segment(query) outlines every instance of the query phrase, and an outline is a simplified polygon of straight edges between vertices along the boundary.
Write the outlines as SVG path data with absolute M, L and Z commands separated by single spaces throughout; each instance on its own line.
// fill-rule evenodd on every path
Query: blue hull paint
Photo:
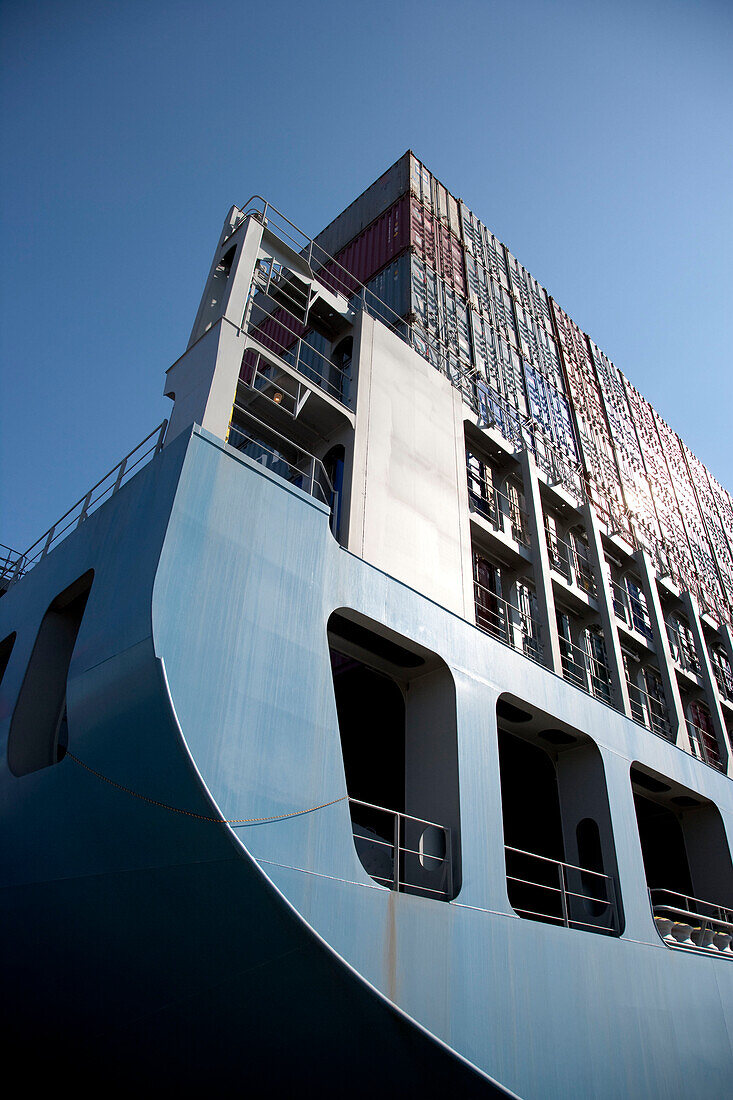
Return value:
M 668 950 L 657 935 L 649 909 L 628 773 L 633 759 L 700 791 L 716 802 L 733 839 L 730 781 L 494 641 L 472 626 L 338 547 L 323 507 L 199 430 L 179 438 L 0 601 L 0 637 L 19 631 L 2 688 L 0 719 L 4 736 L 40 620 L 51 599 L 89 567 L 96 576 L 69 673 L 69 749 L 117 788 L 70 759 L 17 780 L 3 767 L 3 921 L 13 1004 L 6 1027 L 17 1049 L 45 1046 L 70 1064 L 113 1066 L 119 1074 L 213 1084 L 245 1083 L 324 1094 L 449 1089 L 456 1095 L 491 1095 L 494 1086 L 467 1062 L 523 1097 L 727 1096 L 733 1072 L 733 961 Z M 208 819 L 274 818 L 343 798 L 346 788 L 326 640 L 327 617 L 337 607 L 349 607 L 438 652 L 451 669 L 457 693 L 463 887 L 450 905 L 381 889 L 367 875 L 356 856 L 346 802 L 278 821 L 227 826 Z M 518 919 L 506 896 L 495 716 L 495 698 L 507 689 L 593 736 L 604 758 L 626 925 L 619 940 Z

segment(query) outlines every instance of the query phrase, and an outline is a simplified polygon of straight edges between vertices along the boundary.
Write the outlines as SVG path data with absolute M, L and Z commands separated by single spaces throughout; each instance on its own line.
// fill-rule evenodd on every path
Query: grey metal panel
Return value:
M 74 1058 L 85 1050 L 79 1036 L 92 1033 L 97 1050 L 131 1053 L 153 1041 L 183 1071 L 241 1068 L 241 1049 L 257 1075 L 257 1044 L 264 1042 L 268 1072 L 287 1076 L 288 1061 L 270 1045 L 285 1027 L 302 1067 L 312 1050 L 329 1071 L 352 1058 L 372 1091 L 371 1071 L 347 1037 L 373 1027 L 405 1074 L 416 1073 L 409 1020 L 368 1008 L 369 983 L 434 1034 L 525 1097 L 618 1097 L 632 1081 L 645 1080 L 650 1094 L 684 1098 L 725 1094 L 732 1064 L 725 1005 L 733 1002 L 733 966 L 726 960 L 672 954 L 657 937 L 649 910 L 628 778 L 632 759 L 707 795 L 720 806 L 733 837 L 731 782 L 340 548 L 330 535 L 326 510 L 214 439 L 196 432 L 183 458 L 175 442 L 145 472 L 165 471 L 159 482 L 130 482 L 128 534 L 120 541 L 104 507 L 0 602 L 3 637 L 35 581 L 38 604 L 89 564 L 93 547 L 107 555 L 105 614 L 91 620 L 82 664 L 88 678 L 76 706 L 78 753 L 127 792 L 65 762 L 19 781 L 2 773 L 4 824 L 22 841 L 18 863 L 38 885 L 4 891 L 5 916 L 12 916 L 12 938 L 28 959 L 31 941 L 40 945 L 45 1021 L 54 1024 Z M 250 819 L 306 810 L 342 796 L 345 783 L 325 634 L 327 617 L 346 605 L 437 652 L 453 671 L 457 704 L 463 885 L 455 904 L 436 902 L 380 889 L 360 868 L 344 802 L 292 818 L 225 829 L 189 815 L 210 810 L 206 787 L 225 818 Z M 627 924 L 621 940 L 520 920 L 507 905 L 494 703 L 507 684 L 529 702 L 590 735 L 603 753 Z M 164 531 L 152 602 L 154 649 L 164 662 L 183 739 L 158 688 L 145 604 Z M 281 889 L 294 909 L 337 954 L 324 957 L 287 905 L 271 905 L 265 875 Z M 95 643 L 127 620 L 134 626 L 123 654 Z M 80 992 L 72 1030 L 66 1034 L 64 1008 L 72 976 Z M 14 651 L 5 677 L 13 688 L 23 671 Z M 659 1004 L 685 1007 L 660 1019 Z M 133 562 L 131 587 L 117 593 Z M 247 861 L 247 852 L 259 859 L 264 877 Z M 128 598 L 139 582 L 146 599 Z M 177 815 L 155 801 L 189 811 Z
M 169 668 L 173 695 L 192 751 L 227 817 L 264 816 L 329 801 L 343 792 L 344 777 L 324 637 L 326 621 L 333 607 L 348 606 L 400 633 L 434 649 L 452 668 L 457 692 L 464 887 L 452 906 L 388 893 L 371 883 L 355 855 L 347 812 L 341 804 L 295 819 L 236 831 L 309 922 L 379 988 L 524 1096 L 618 1096 L 628 1080 L 644 1076 L 659 1095 L 705 1095 L 723 1082 L 730 1053 L 721 1019 L 719 981 L 733 981 L 733 971 L 722 959 L 714 976 L 710 959 L 684 959 L 684 972 L 658 939 L 647 904 L 637 835 L 622 811 L 632 759 L 709 793 L 721 807 L 730 806 L 729 781 L 554 677 L 335 546 L 319 514 L 302 501 L 278 502 L 274 483 L 238 487 L 230 471 L 213 459 L 194 465 L 161 564 L 156 636 Z M 617 941 L 514 919 L 506 901 L 493 709 L 497 693 L 507 686 L 593 736 L 606 762 L 629 938 Z M 207 607 L 188 609 L 189 644 L 181 637 L 174 587 L 184 591 L 201 575 L 212 576 Z M 204 501 L 216 520 L 214 541 L 191 552 L 183 539 L 186 516 L 196 515 Z M 221 570 L 233 546 L 225 509 L 243 519 L 248 545 L 239 569 Z M 691 980 L 695 983 L 693 1022 L 685 1014 L 658 1027 L 658 1005 L 682 1003 Z M 686 1077 L 681 1067 L 703 1051 L 714 1067 L 715 1086 Z M 486 1028 L 486 1020 L 518 1020 L 536 1039 L 530 1048 L 507 1035 L 504 1025 Z M 201 664 L 214 679 L 202 695 L 186 669 Z M 233 649 L 226 670 L 216 670 L 223 637 Z M 269 536 L 246 518 L 267 513 Z M 590 999 L 582 993 L 590 981 L 597 995 Z M 616 1041 L 598 1040 L 612 1030 Z M 557 1010 L 547 1014 L 548 997 Z

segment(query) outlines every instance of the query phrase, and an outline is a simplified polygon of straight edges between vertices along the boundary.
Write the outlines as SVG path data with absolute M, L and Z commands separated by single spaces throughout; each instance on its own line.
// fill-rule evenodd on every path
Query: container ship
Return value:
M 252 1095 L 444 1095 L 524 1098 L 729 1097 L 733 1077 L 733 671 L 733 499 L 621 372 L 494 235 L 408 151 L 314 239 L 258 195 L 226 216 L 186 351 L 165 374 L 171 415 L 24 553 L 3 549 L 0 621 L 4 1043 L 30 1080 L 45 1071 L 89 1090 L 110 1087 L 246 1088 Z

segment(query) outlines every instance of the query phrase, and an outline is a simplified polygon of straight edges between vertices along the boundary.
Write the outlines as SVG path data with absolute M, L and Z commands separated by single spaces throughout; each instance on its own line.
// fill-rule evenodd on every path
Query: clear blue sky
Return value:
M 317 232 L 408 147 L 485 221 L 638 387 L 725 485 L 733 490 L 731 349 L 733 344 L 733 5 L 727 0 L 615 0 L 576 2 L 433 0 L 217 3 L 183 0 L 4 0 L 2 5 L 2 252 L 0 541 L 22 550 L 169 412 L 162 391 L 164 371 L 185 347 L 222 220 L 231 204 L 261 191 L 308 232 Z

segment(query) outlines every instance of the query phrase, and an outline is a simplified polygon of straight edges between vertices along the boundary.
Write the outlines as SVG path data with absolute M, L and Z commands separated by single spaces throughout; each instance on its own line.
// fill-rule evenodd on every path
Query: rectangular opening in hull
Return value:
M 343 609 L 330 616 L 328 634 L 334 690 L 355 847 L 362 866 L 376 882 L 391 889 L 445 901 L 455 897 L 460 887 L 460 827 L 455 706 L 455 691 L 450 671 L 441 659 L 365 618 Z

